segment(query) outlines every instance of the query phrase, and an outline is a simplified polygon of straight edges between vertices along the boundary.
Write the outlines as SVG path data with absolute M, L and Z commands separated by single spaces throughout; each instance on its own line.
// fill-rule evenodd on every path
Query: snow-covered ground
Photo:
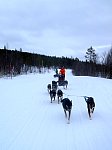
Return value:
M 112 80 L 94 77 L 83 77 L 73 76 L 70 70 L 67 70 L 66 80 L 67 79 L 69 83 L 67 90 L 62 88 L 64 87 L 60 87 L 64 93 L 64 97 L 67 97 L 73 101 L 73 105 L 70 124 L 67 124 L 62 107 L 61 103 L 58 105 L 57 99 L 50 104 L 50 99 L 49 95 L 47 91 L 47 84 L 51 83 L 52 80 L 57 80 L 53 76 L 54 72 L 50 70 L 50 73 L 40 74 L 32 74 L 19 76 L 11 79 L 0 79 L 0 150 L 111 150 L 112 140 Z M 83 97 L 80 96 L 93 96 L 95 100 L 96 106 L 95 111 L 91 121 L 88 117 L 86 103 Z

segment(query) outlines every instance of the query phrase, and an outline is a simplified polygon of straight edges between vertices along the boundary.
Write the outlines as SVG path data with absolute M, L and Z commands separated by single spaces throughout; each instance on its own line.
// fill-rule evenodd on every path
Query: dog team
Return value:
M 70 119 L 72 107 L 72 100 L 68 99 L 70 98 L 64 98 L 63 100 L 63 93 L 61 89 L 58 89 L 57 91 L 57 84 L 55 82 L 57 81 L 52 81 L 52 85 L 50 84 L 48 84 L 47 88 L 50 96 L 51 102 L 52 103 L 54 99 L 55 102 L 56 96 L 57 94 L 58 104 L 61 102 L 62 104 L 65 116 L 67 119 L 68 123 L 70 123 Z M 92 115 L 94 111 L 95 107 L 95 105 L 94 98 L 92 97 L 83 96 L 85 100 L 86 104 L 87 102 L 87 107 L 88 115 L 90 120 L 92 119 Z M 68 116 L 67 114 L 68 111 Z

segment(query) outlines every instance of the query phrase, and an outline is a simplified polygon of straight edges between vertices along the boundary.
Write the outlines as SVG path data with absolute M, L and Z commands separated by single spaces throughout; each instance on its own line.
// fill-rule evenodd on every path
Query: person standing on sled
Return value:
M 65 79 L 65 68 L 63 66 L 60 70 L 59 74 L 60 76 L 59 80 L 60 80 L 64 81 Z

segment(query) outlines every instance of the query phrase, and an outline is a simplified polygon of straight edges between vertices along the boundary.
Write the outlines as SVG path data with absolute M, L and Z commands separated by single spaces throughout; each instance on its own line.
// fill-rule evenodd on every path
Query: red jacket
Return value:
M 66 69 L 62 68 L 59 73 L 62 75 L 65 75 L 65 70 Z

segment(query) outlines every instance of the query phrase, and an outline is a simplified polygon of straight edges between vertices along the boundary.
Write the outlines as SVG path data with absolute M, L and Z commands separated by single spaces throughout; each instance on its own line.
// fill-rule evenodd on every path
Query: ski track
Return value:
M 101 103 L 97 100 L 101 97 L 96 97 L 98 95 L 94 95 L 98 89 L 101 94 L 108 95 L 106 99 L 111 99 L 109 94 L 102 93 L 102 89 L 100 86 L 100 78 L 99 83 L 97 87 L 95 82 L 93 86 L 89 84 L 91 79 L 87 77 L 87 83 L 84 78 L 71 76 L 69 71 L 67 78 L 69 82 L 68 88 L 63 90 L 63 87 L 59 87 L 64 91 L 64 97 L 70 98 L 73 102 L 73 106 L 71 114 L 71 120 L 69 125 L 67 123 L 61 103 L 59 105 L 57 99 L 50 104 L 50 99 L 49 95 L 47 91 L 47 84 L 51 83 L 52 80 L 57 80 L 53 78 L 53 73 L 38 75 L 33 75 L 23 76 L 22 80 L 18 77 L 9 81 L 7 80 L 10 84 L 15 84 L 16 80 L 20 80 L 20 84 L 16 85 L 17 89 L 19 86 L 20 91 L 16 91 L 15 87 L 9 90 L 6 85 L 6 89 L 2 89 L 2 95 L 4 90 L 8 90 L 8 96 L 4 94 L 4 106 L 0 106 L 1 112 L 0 117 L 6 113 L 4 118 L 2 118 L 2 122 L 0 130 L 3 135 L 0 143 L 0 149 L 3 150 L 50 150 L 54 149 L 61 150 L 82 150 L 82 146 L 84 150 L 96 150 L 102 149 L 111 150 L 110 143 L 112 142 L 112 138 L 109 140 L 110 133 L 106 131 L 106 127 L 105 122 L 107 120 L 108 128 L 112 128 L 112 123 L 110 123 L 109 118 L 111 115 L 112 105 L 110 105 L 108 100 L 103 102 L 102 106 L 109 106 L 104 109 L 100 104 Z M 91 96 L 95 97 L 96 102 L 95 112 L 92 117 L 92 120 L 89 120 L 87 112 L 86 103 L 81 95 Z M 16 101 L 16 97 L 13 97 L 12 91 L 17 93 L 20 98 L 20 102 Z M 110 110 L 107 118 L 102 117 L 104 112 L 105 114 L 108 107 Z M 38 82 L 37 77 L 41 80 L 42 84 L 38 86 Z M 110 93 L 110 89 L 106 91 L 106 87 L 104 85 L 104 92 Z M 48 76 L 48 80 L 45 81 L 44 76 Z M 88 88 L 91 88 L 91 93 L 88 93 Z M 31 90 L 36 85 L 37 85 L 37 89 Z M 102 113 L 97 110 L 98 106 Z M 33 80 L 29 80 L 33 77 Z M 6 124 L 8 120 L 8 125 Z M 14 103 L 12 107 L 13 101 Z M 24 82 L 24 84 L 21 83 Z

